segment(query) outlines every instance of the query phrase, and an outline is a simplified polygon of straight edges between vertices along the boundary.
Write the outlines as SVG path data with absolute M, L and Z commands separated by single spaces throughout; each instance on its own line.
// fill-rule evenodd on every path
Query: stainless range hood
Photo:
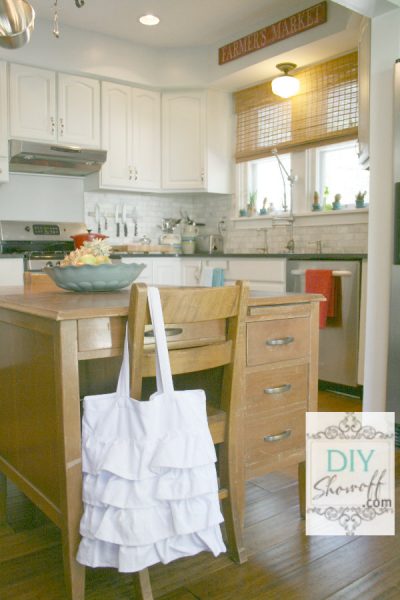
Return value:
M 106 160 L 107 154 L 106 150 L 101 150 L 81 148 L 77 146 L 59 145 L 17 140 L 9 140 L 9 149 L 10 163 L 9 168 L 10 172 L 15 172 L 60 175 L 78 176 L 82 177 L 98 171 Z

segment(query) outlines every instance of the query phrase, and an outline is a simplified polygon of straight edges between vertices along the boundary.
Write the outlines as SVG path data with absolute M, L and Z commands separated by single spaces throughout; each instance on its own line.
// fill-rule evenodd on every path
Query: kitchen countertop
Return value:
M 98 293 L 78 293 L 61 290 L 45 292 L 32 292 L 23 287 L 1 287 L 0 292 L 0 309 L 6 309 L 58 321 L 99 317 L 126 317 L 128 313 L 130 290 L 122 290 L 114 292 Z M 250 291 L 249 306 L 269 306 L 302 303 L 312 301 L 320 301 L 323 297 L 317 294 L 283 293 L 273 293 Z
M 195 258 L 281 258 L 285 258 L 291 260 L 362 260 L 367 258 L 368 254 L 358 253 L 351 254 L 323 253 L 319 254 L 303 253 L 270 253 L 266 254 L 260 253 L 249 254 L 237 253 L 215 253 L 211 254 L 205 253 L 195 253 L 190 255 L 167 253 L 133 253 L 112 253 L 111 258 L 130 257 L 146 258 L 159 257 L 166 257 Z M 11 254 L 0 254 L 0 259 L 20 258 L 24 258 L 24 254 L 19 253 Z
M 249 254 L 237 253 L 195 253 L 190 255 L 166 253 L 146 253 L 142 254 L 138 253 L 114 253 L 110 256 L 115 258 L 124 257 L 139 257 L 143 258 L 150 257 L 166 257 L 195 258 L 252 258 L 285 258 L 291 260 L 362 260 L 367 258 L 367 254 L 359 253 L 350 254 L 328 253 L 315 254 L 307 253 L 266 253 L 268 254 L 260 253 Z

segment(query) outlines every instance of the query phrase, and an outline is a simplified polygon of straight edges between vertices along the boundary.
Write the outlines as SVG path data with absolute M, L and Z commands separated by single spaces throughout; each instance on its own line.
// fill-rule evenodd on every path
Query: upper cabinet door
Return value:
M 132 89 L 133 97 L 133 175 L 134 187 L 138 189 L 160 189 L 160 171 L 161 155 L 160 140 L 161 134 L 160 93 L 148 90 L 136 88 Z
M 107 153 L 107 159 L 101 171 L 101 185 L 127 189 L 133 185 L 133 166 L 131 162 L 133 129 L 132 124 L 132 87 L 106 82 L 102 82 L 102 144 Z
M 206 113 L 205 94 L 201 92 L 186 92 L 184 93 L 164 93 L 162 100 L 162 113 L 163 123 L 162 127 L 163 151 L 163 187 L 167 189 L 206 189 L 205 141 Z
M 63 74 L 58 74 L 58 143 L 67 143 L 78 144 L 85 147 L 100 148 L 100 83 L 98 80 L 82 77 Z
M 48 141 L 56 141 L 56 116 L 55 73 L 47 70 L 11 64 L 10 69 L 10 138 L 17 138 Z

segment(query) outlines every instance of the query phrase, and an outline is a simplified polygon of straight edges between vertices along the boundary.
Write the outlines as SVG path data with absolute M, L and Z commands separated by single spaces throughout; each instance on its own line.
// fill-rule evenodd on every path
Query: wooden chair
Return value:
M 222 379 L 219 403 L 207 407 L 209 425 L 214 443 L 218 445 L 218 470 L 220 486 L 219 496 L 222 502 L 228 546 L 231 558 L 238 563 L 244 563 L 247 559 L 242 536 L 244 511 L 244 465 L 241 427 L 243 422 L 244 403 L 242 396 L 245 352 L 244 348 L 245 320 L 248 292 L 248 285 L 239 281 L 235 286 L 210 288 L 161 288 L 160 293 L 169 348 L 169 355 L 173 375 L 192 373 L 222 367 Z M 134 284 L 132 288 L 128 322 L 131 363 L 130 367 L 131 387 L 131 397 L 141 399 L 143 378 L 155 376 L 154 345 L 146 344 L 143 351 L 143 339 L 152 333 L 145 330 L 151 321 L 147 301 L 147 289 L 145 284 Z M 135 575 L 135 599 L 148 600 L 153 598 L 147 569 Z M 197 385 L 185 385 L 186 389 L 205 386 Z

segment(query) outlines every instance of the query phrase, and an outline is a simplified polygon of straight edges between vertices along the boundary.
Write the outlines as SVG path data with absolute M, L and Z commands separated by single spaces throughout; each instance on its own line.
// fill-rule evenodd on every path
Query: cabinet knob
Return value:
M 270 339 L 265 342 L 267 346 L 276 346 L 287 345 L 293 342 L 295 338 L 292 336 L 285 336 L 287 337 L 280 338 L 276 338 Z
M 289 384 L 284 384 L 280 386 L 264 388 L 264 393 L 267 394 L 278 394 L 290 391 L 293 385 Z
M 133 176 L 133 171 L 131 166 L 129 166 L 128 169 L 128 179 L 131 180 L 132 180 Z
M 204 170 L 202 171 L 201 172 L 201 182 L 203 182 L 204 184 L 205 178 L 205 174 Z
M 54 134 L 55 132 L 55 121 L 54 117 L 50 117 L 51 129 L 51 133 Z
M 276 442 L 285 439 L 289 438 L 292 432 L 290 429 L 289 429 L 277 434 L 272 434 L 264 436 L 264 441 L 267 442 Z
M 138 179 L 138 172 L 136 166 L 134 169 L 134 180 L 137 181 Z
M 60 129 L 60 136 L 63 136 L 64 132 L 64 123 L 63 118 L 61 118 L 59 119 Z

